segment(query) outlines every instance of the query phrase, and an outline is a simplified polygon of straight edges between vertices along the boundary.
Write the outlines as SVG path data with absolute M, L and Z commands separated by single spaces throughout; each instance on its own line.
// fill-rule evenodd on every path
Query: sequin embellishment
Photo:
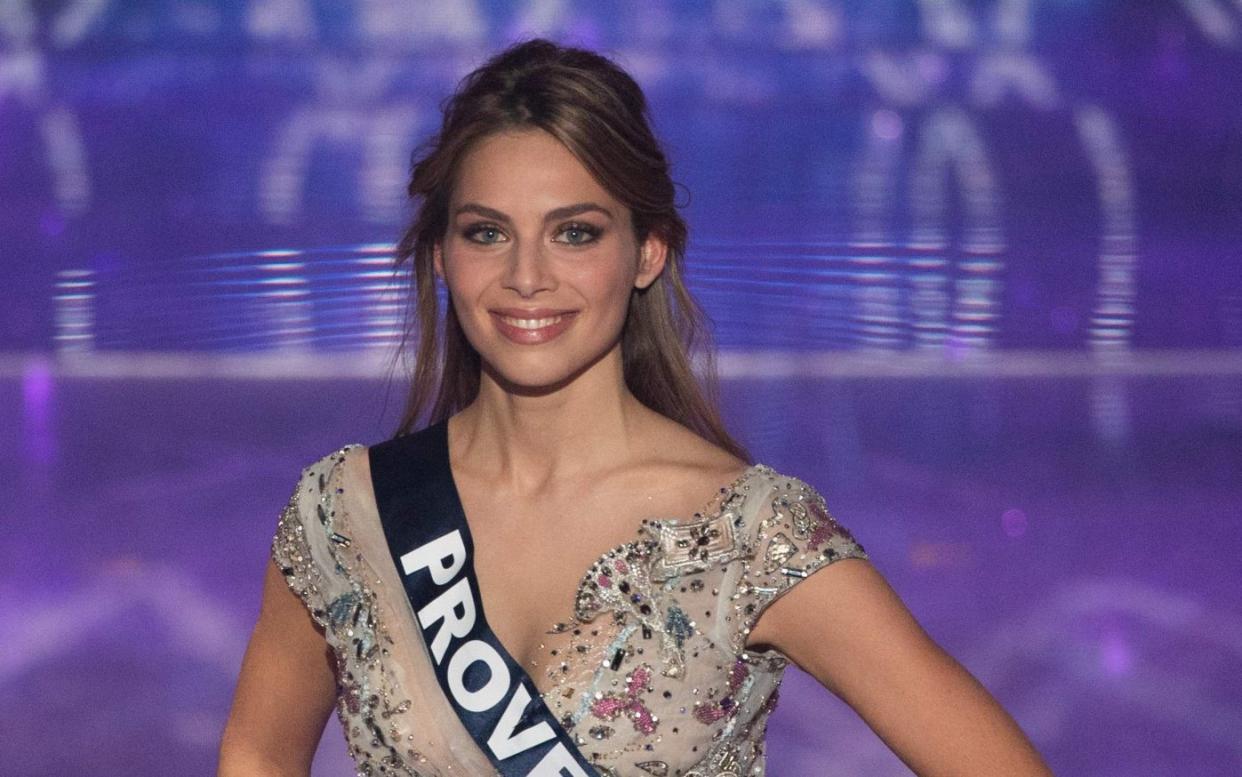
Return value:
M 774 649 L 747 649 L 747 636 L 767 604 L 819 568 L 842 558 L 866 558 L 862 549 L 832 517 L 817 492 L 807 484 L 758 463 L 719 493 L 719 507 L 694 514 L 694 522 L 654 519 L 644 520 L 636 538 L 603 554 L 580 578 L 570 622 L 557 624 L 547 634 L 560 636 L 530 661 L 531 674 L 548 677 L 542 697 L 602 777 L 643 774 L 658 777 L 759 777 L 765 774 L 764 741 L 768 716 L 775 708 L 786 658 Z M 383 538 L 373 502 L 359 487 L 350 492 L 344 471 L 350 445 L 306 468 L 293 500 L 283 514 L 273 551 L 291 588 L 302 597 L 334 650 L 339 687 L 337 709 L 358 776 L 445 777 L 485 771 L 459 768 L 451 753 L 474 743 L 444 739 L 445 730 L 428 717 L 419 686 L 401 687 L 423 669 L 396 663 L 405 652 L 395 645 L 383 621 L 406 613 L 404 592 L 381 584 L 374 567 L 392 560 L 367 557 Z
M 334 657 L 338 689 L 336 708 L 358 776 L 397 775 L 420 777 L 424 774 L 408 764 L 424 759 L 419 751 L 403 745 L 396 721 L 411 709 L 411 703 L 394 684 L 380 660 L 393 640 L 375 615 L 376 592 L 362 581 L 355 568 L 362 558 L 350 559 L 346 553 L 352 546 L 351 538 L 335 530 L 343 514 L 338 501 L 344 490 L 337 485 L 341 464 L 356 445 L 348 445 L 306 468 L 279 520 L 270 552 L 290 587 L 305 603 L 316 623 L 323 628 Z M 304 522 L 300 503 L 303 488 L 317 493 L 312 519 Z M 335 590 L 340 592 L 327 601 L 328 592 Z M 321 540 L 309 534 L 322 531 Z
M 808 499 L 789 504 L 789 512 L 793 519 L 795 535 L 800 538 L 808 538 L 807 547 L 813 550 L 833 536 L 839 534 L 851 540 L 853 539 L 849 532 L 837 523 L 819 496 L 815 495 Z
M 597 717 L 606 720 L 613 720 L 624 711 L 632 722 L 635 729 L 644 734 L 652 734 L 658 726 L 658 718 L 653 715 L 639 696 L 642 692 L 651 690 L 652 668 L 647 664 L 641 664 L 626 676 L 626 690 L 624 695 L 612 693 L 604 694 L 591 705 L 591 713 Z
M 729 715 L 736 713 L 737 705 L 734 695 L 749 675 L 749 667 L 745 662 L 739 659 L 732 666 L 729 677 L 729 694 L 723 697 L 719 701 L 700 704 L 694 711 L 695 718 L 700 722 L 706 724 L 712 724 Z
M 665 625 L 665 631 L 673 638 L 678 649 L 682 648 L 686 639 L 693 634 L 693 624 L 687 615 L 676 603 L 669 605 Z
M 770 541 L 767 547 L 763 569 L 766 574 L 778 569 L 796 553 L 796 547 L 790 538 L 782 532 L 778 532 Z
M 726 509 L 718 515 L 691 523 L 681 524 L 674 520 L 654 520 L 649 522 L 658 539 L 662 553 L 653 566 L 651 574 L 653 579 L 662 580 L 688 573 L 705 570 L 714 564 L 723 563 L 744 553 L 745 549 L 735 542 L 733 522 L 736 513 Z

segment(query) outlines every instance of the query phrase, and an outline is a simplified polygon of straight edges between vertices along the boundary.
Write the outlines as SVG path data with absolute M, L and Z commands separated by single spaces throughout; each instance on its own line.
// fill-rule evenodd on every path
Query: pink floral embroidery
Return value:
M 737 705 L 733 696 L 749 674 L 749 667 L 743 660 L 737 659 L 731 669 L 729 679 L 729 695 L 724 696 L 717 702 L 704 703 L 695 708 L 694 715 L 699 722 L 709 725 L 725 717 L 736 713 Z
M 658 721 L 638 697 L 640 692 L 650 689 L 650 682 L 652 675 L 652 668 L 647 664 L 641 664 L 630 673 L 627 680 L 626 692 L 624 696 L 613 693 L 609 693 L 598 699 L 591 705 L 591 711 L 595 716 L 605 720 L 614 720 L 621 712 L 625 711 L 636 729 L 644 734 L 652 734 L 656 729 Z
M 837 534 L 850 538 L 849 532 L 839 525 L 826 511 L 819 501 L 814 499 L 809 501 L 808 510 L 815 519 L 816 523 L 808 541 L 808 549 L 815 550 L 821 544 Z

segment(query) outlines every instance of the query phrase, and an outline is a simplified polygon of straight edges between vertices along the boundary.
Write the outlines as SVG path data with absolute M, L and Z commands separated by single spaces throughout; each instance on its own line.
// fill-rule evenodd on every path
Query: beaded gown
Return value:
M 766 607 L 816 570 L 844 558 L 867 558 L 862 546 L 830 514 L 821 495 L 807 483 L 758 462 L 716 493 L 709 504 L 689 518 L 646 518 L 632 540 L 604 552 L 581 576 L 573 610 L 562 623 L 548 625 L 543 663 L 526 669 L 545 703 L 602 777 L 738 777 L 765 774 L 764 736 L 788 659 L 776 650 L 753 651 L 745 646 L 748 634 Z M 307 465 L 278 520 L 270 554 L 325 635 L 336 661 L 337 712 L 358 775 L 448 776 L 498 774 L 483 751 L 468 734 L 437 683 L 432 662 L 386 544 L 375 501 L 366 446 L 352 443 Z

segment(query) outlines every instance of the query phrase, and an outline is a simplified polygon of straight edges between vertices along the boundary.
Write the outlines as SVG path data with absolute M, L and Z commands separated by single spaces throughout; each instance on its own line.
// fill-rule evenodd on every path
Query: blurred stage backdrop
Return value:
M 391 361 L 402 308 L 389 257 L 408 209 L 402 195 L 411 149 L 434 130 L 439 104 L 461 76 L 505 44 L 534 34 L 597 48 L 625 64 L 648 91 L 691 227 L 689 278 L 715 322 L 727 415 L 760 460 L 814 483 L 928 629 L 1005 703 L 1061 775 L 1147 777 L 1242 774 L 1242 269 L 1242 3 L 1235 0 L 812 0 L 433 2 L 293 0 L 14 0 L 0 5 L 0 474 L 12 485 L 0 508 L 0 772 L 16 776 L 210 774 L 240 659 L 258 608 L 260 583 L 278 511 L 304 465 L 348 442 L 377 443 L 393 430 L 404 386 Z M 908 773 L 848 708 L 791 666 L 768 737 L 772 777 Z M 334 717 L 315 763 L 318 777 L 352 773 Z

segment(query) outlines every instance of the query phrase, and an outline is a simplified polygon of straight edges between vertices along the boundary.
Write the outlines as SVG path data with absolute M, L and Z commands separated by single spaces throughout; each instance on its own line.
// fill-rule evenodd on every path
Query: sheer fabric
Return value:
M 821 495 L 806 482 L 757 463 L 720 490 L 709 506 L 689 520 L 648 518 L 633 540 L 606 551 L 581 577 L 573 611 L 564 622 L 548 625 L 543 666 L 525 668 L 550 709 L 603 777 L 715 777 L 765 774 L 764 736 L 788 659 L 775 650 L 753 651 L 744 647 L 749 632 L 767 606 L 815 571 L 844 558 L 867 558 L 864 548 L 829 513 Z M 338 689 L 337 711 L 358 775 L 489 775 L 497 772 L 454 715 L 435 678 L 430 657 L 386 546 L 372 490 L 366 446 L 352 443 L 307 465 L 278 521 L 270 553 L 321 629 L 336 658 Z

